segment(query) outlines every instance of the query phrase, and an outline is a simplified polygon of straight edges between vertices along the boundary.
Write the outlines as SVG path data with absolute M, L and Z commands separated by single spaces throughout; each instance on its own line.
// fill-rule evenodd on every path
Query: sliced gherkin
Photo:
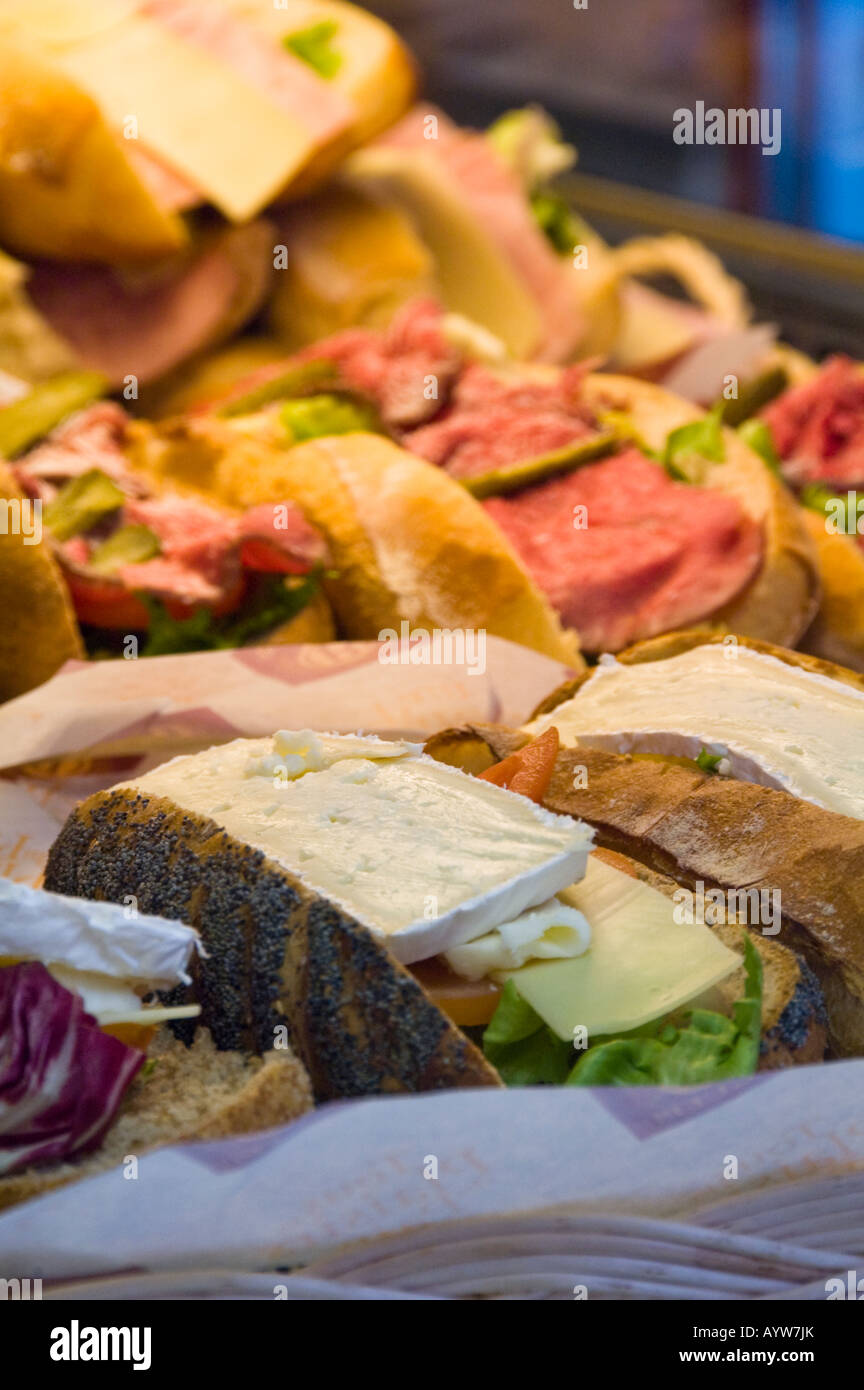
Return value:
M 494 496 L 503 496 L 571 471 L 614 452 L 621 442 L 614 433 L 604 433 L 531 459 L 458 480 L 475 498 L 482 499 Z

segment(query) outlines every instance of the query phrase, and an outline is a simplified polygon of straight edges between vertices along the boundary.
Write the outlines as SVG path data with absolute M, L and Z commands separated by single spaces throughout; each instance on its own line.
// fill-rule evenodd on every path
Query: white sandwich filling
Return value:
M 179 922 L 138 912 L 133 906 L 73 898 L 32 888 L 24 884 L 0 878 L 0 965 L 39 960 L 63 986 L 81 995 L 86 1009 L 101 1024 L 125 1022 L 158 1023 L 168 1019 L 199 1015 L 200 1005 L 143 1008 L 140 995 L 191 982 L 187 969 L 195 948 L 200 949 L 197 931 Z
M 542 903 L 583 875 L 593 833 L 585 824 L 549 812 L 524 798 L 423 755 L 418 745 L 358 737 L 282 731 L 271 739 L 239 740 L 196 755 L 177 758 L 123 786 L 167 798 L 185 810 L 212 819 L 235 838 L 260 851 L 375 932 L 387 937 L 394 954 L 405 963 L 423 959 L 482 935 Z
M 653 753 L 696 758 L 703 749 L 726 760 L 721 769 L 742 780 L 781 789 L 832 811 L 864 819 L 864 692 L 742 645 L 704 644 L 669 659 L 626 665 L 606 657 L 573 698 L 533 722 L 527 730 L 538 735 L 554 723 L 565 746 L 577 744 L 623 753 Z

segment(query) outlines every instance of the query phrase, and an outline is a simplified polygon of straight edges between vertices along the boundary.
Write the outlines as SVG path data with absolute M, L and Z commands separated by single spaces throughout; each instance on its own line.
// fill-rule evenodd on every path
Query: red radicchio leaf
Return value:
M 35 1163 L 58 1162 L 97 1148 L 116 1113 L 124 1093 L 145 1060 L 144 1053 L 101 1031 L 95 1019 L 85 1012 L 81 997 L 59 984 L 41 963 L 30 962 L 0 969 L 0 1175 Z

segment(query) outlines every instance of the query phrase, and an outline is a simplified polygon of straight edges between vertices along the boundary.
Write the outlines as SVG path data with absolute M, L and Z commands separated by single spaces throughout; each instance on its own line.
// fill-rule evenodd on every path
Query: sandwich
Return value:
M 279 220 L 286 257 L 275 278 L 269 323 L 292 349 L 351 326 L 386 327 L 394 310 L 410 299 L 432 294 L 451 312 L 470 319 L 502 342 L 514 358 L 568 361 L 579 353 L 605 351 L 615 333 L 616 281 L 601 241 L 570 212 L 549 181 L 572 163 L 576 152 L 562 142 L 554 123 L 538 109 L 509 112 L 485 132 L 459 128 L 438 108 L 424 102 L 347 160 L 325 196 L 288 209 Z
M 297 196 L 327 177 L 352 149 L 394 121 L 409 103 L 415 84 L 414 65 L 392 29 L 362 10 L 337 0 L 287 0 L 276 8 L 242 0 L 148 0 L 147 4 L 108 0 L 82 9 L 80 0 L 13 0 L 0 17 L 0 99 L 5 115 L 0 141 L 0 245 L 18 259 L 17 305 L 0 298 L 0 343 L 20 338 L 22 311 L 31 330 L 30 345 L 8 368 L 34 383 L 55 369 L 97 369 L 125 389 L 144 387 L 231 338 L 263 306 L 278 259 L 279 231 L 260 213 L 275 201 Z
M 311 1078 L 317 1099 L 462 1086 L 565 1082 L 595 1084 L 599 1048 L 649 1028 L 663 1030 L 663 1048 L 682 1038 L 668 1066 L 640 1080 L 694 1082 L 752 1073 L 757 1067 L 820 1059 L 826 1043 L 820 988 L 799 955 L 732 918 L 710 927 L 700 912 L 680 926 L 671 878 L 648 874 L 633 858 L 594 852 L 594 831 L 568 808 L 549 811 L 560 755 L 552 729 L 500 759 L 481 735 L 441 735 L 426 746 L 359 736 L 282 730 L 271 739 L 241 740 L 173 761 L 89 799 L 72 813 L 50 852 L 45 881 L 52 889 L 112 901 L 133 890 L 143 910 L 177 913 L 200 931 L 205 952 L 191 964 L 192 985 L 172 992 L 170 1002 L 195 1000 L 218 1046 L 262 1050 L 282 1025 Z M 608 1069 L 604 1052 L 604 1080 L 630 1085 L 630 1069 Z M 485 748 L 485 766 L 471 765 L 476 747 Z
M 286 363 L 265 367 L 203 407 L 184 437 L 157 422 L 135 457 L 140 468 L 155 467 L 163 484 L 191 476 L 204 492 L 232 505 L 256 505 L 288 490 L 329 540 L 340 575 L 331 592 L 347 636 L 375 638 L 396 601 L 401 616 L 423 624 L 431 588 L 457 594 L 456 546 L 462 550 L 462 587 L 471 589 L 471 622 L 549 652 L 526 622 L 523 633 L 494 625 L 505 600 L 489 570 L 502 551 L 515 558 L 566 632 L 578 634 L 583 650 L 597 654 L 699 621 L 794 646 L 816 612 L 818 580 L 812 546 L 791 496 L 757 453 L 720 421 L 649 383 L 588 371 L 584 364 L 562 369 L 490 357 L 486 340 L 428 300 L 402 308 L 386 331 L 353 329 L 311 346 Z M 196 441 L 222 430 L 222 423 L 280 446 L 263 472 L 235 468 L 229 451 L 212 450 L 206 467 L 194 467 L 202 452 Z M 378 440 L 344 416 L 336 438 L 332 403 L 340 391 L 375 406 Z M 327 422 L 310 438 L 314 414 Z
M 310 1107 L 308 1078 L 289 1048 L 275 1048 L 265 1057 L 216 1050 L 206 1030 L 198 1028 L 199 1005 L 164 1005 L 158 994 L 188 983 L 190 961 L 200 949 L 199 935 L 188 925 L 139 912 L 131 896 L 121 905 L 80 901 L 3 879 L 0 883 L 0 1208 L 111 1167 L 138 1160 L 155 1147 L 180 1140 L 224 1136 L 289 1121 Z M 182 1019 L 193 1034 L 188 1046 L 174 1038 L 167 1025 Z
M 802 644 L 807 651 L 858 670 L 864 670 L 864 553 L 862 545 L 864 503 L 859 502 L 859 491 L 864 485 L 864 375 L 859 365 L 843 355 L 835 355 L 771 400 L 746 426 L 800 500 L 803 518 L 817 551 L 823 597 L 816 617 Z
M 265 642 L 320 641 L 334 636 L 331 613 L 318 584 L 328 559 L 325 540 L 291 501 L 238 512 L 177 491 L 155 490 L 130 467 L 125 451 L 130 422 L 118 404 L 97 398 L 103 382 L 92 374 L 70 373 L 18 395 L 0 410 L 0 441 L 10 461 L 0 465 L 0 568 L 9 609 L 0 640 L 0 699 L 19 694 L 46 678 L 67 659 L 86 655 L 156 655 Z
M 633 856 L 691 888 L 696 883 L 776 902 L 781 920 L 777 940 L 802 954 L 818 978 L 827 1003 L 831 1048 L 840 1055 L 860 1055 L 864 1047 L 864 984 L 859 883 L 864 861 L 864 688 L 858 674 L 811 656 L 734 636 L 697 632 L 672 634 L 606 660 L 549 697 L 517 741 L 555 727 L 566 749 L 543 804 L 585 818 L 597 829 L 598 843 Z M 508 737 L 496 747 L 499 757 L 511 749 Z

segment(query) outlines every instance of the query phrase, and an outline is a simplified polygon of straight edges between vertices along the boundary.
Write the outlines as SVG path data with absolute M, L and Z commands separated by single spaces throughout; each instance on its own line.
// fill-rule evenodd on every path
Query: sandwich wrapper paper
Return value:
M 127 1164 L 0 1214 L 0 1277 L 67 1279 L 136 1270 L 267 1269 L 304 1262 L 337 1245 L 418 1225 L 564 1206 L 573 1211 L 685 1217 L 689 1208 L 778 1182 L 843 1174 L 864 1168 L 864 1060 L 781 1071 L 698 1088 L 545 1088 L 446 1092 L 330 1103 L 288 1126 L 238 1138 L 178 1145 L 138 1157 L 136 1177 Z M 569 673 L 557 662 L 489 637 L 483 673 L 462 666 L 383 665 L 375 642 L 327 644 L 66 666 L 50 683 L 0 708 L 0 869 L 7 877 L 37 883 L 48 848 L 74 801 L 171 756 L 241 736 L 260 736 L 288 726 L 418 737 L 466 720 L 523 723 L 536 703 Z M 730 1157 L 737 1159 L 737 1179 L 728 1179 Z M 23 765 L 56 759 L 38 770 Z

